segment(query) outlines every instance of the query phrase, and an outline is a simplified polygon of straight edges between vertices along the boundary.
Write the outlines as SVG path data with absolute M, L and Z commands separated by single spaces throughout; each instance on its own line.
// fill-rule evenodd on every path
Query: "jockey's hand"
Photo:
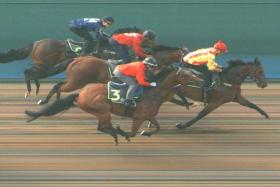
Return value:
M 156 82 L 152 82 L 151 84 L 150 82 L 150 86 L 155 87 L 157 86 L 157 83 Z
M 136 56 L 135 59 L 137 61 L 141 61 L 145 59 L 145 57 Z
M 111 38 L 111 35 L 108 34 L 103 31 L 99 31 L 99 33 L 102 37 L 109 38 L 107 39 Z
M 151 49 L 145 49 L 144 51 L 146 55 L 152 55 L 153 54 L 153 50 Z

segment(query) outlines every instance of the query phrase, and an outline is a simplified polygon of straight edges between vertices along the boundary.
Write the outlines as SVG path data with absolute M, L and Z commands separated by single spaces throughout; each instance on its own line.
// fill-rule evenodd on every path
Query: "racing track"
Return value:
M 21 186 L 36 187 L 40 186 L 63 187 L 113 186 L 120 187 L 136 186 L 169 187 L 193 186 L 198 187 L 210 186 L 214 187 L 219 186 L 235 187 L 240 186 L 262 187 L 267 186 L 280 186 L 280 84 L 270 83 L 268 87 L 263 90 L 257 88 L 255 84 L 247 84 L 243 87 L 245 96 L 265 110 L 270 116 L 272 120 L 267 120 L 254 111 L 232 103 L 224 105 L 189 129 L 183 130 L 178 130 L 174 127 L 176 122 L 189 119 L 199 111 L 202 107 L 197 107 L 186 112 L 185 108 L 179 107 L 169 103 L 164 104 L 157 118 L 161 125 L 161 132 L 151 137 L 139 137 L 133 138 L 131 143 L 126 143 L 123 138 L 119 138 L 119 146 L 113 146 L 113 138 L 96 131 L 96 119 L 92 116 L 83 112 L 79 108 L 74 108 L 63 114 L 50 118 L 42 118 L 30 124 L 25 123 L 26 118 L 22 112 L 26 109 L 36 109 L 35 101 L 46 95 L 52 84 L 43 82 L 40 96 L 36 98 L 32 96 L 24 101 L 25 84 L 19 83 L 0 83 L 0 187 Z M 130 120 L 114 116 L 113 121 L 124 129 L 129 130 L 130 126 Z M 142 126 L 143 130 L 147 126 Z

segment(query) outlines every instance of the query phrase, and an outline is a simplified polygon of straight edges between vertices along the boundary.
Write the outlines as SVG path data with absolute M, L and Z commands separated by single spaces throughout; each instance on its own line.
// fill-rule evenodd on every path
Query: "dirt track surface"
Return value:
M 175 128 L 176 122 L 186 121 L 195 115 L 202 107 L 193 108 L 188 111 L 184 108 L 168 103 L 164 104 L 157 118 L 161 125 L 161 132 L 151 137 L 136 136 L 131 143 L 127 143 L 123 138 L 119 137 L 120 144 L 114 147 L 112 138 L 96 130 L 96 118 L 76 108 L 71 109 L 61 115 L 49 118 L 42 118 L 30 124 L 25 123 L 26 118 L 23 112 L 26 109 L 37 109 L 35 102 L 44 97 L 52 84 L 46 83 L 42 84 L 40 95 L 36 97 L 32 94 L 29 99 L 24 100 L 25 85 L 20 83 L 0 83 L 0 178 L 0 186 L 21 186 L 36 187 L 41 186 L 64 187 L 112 186 L 116 187 L 141 186 L 164 187 L 189 186 L 200 187 L 209 186 L 213 187 L 220 186 L 232 187 L 241 186 L 261 187 L 266 186 L 280 186 L 280 84 L 272 83 L 265 89 L 261 90 L 253 84 L 244 84 L 242 93 L 251 101 L 259 106 L 269 114 L 272 120 L 267 120 L 255 111 L 232 103 L 224 105 L 189 129 L 179 130 Z M 130 119 L 113 116 L 113 123 L 118 124 L 125 130 L 130 130 Z M 140 130 L 147 129 L 144 124 Z

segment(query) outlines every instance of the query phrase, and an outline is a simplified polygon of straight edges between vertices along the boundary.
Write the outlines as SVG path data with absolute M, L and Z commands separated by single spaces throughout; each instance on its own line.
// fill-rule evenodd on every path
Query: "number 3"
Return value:
M 111 97 L 112 101 L 116 101 L 120 100 L 120 90 L 111 89 L 113 90 L 110 90 L 113 92 L 113 96 L 112 99 Z

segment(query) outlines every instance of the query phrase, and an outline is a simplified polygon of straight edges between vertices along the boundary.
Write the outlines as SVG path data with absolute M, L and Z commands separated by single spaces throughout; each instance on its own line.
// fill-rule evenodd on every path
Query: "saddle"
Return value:
M 65 42 L 66 46 L 66 55 L 67 57 L 71 57 L 71 58 L 79 56 L 81 54 L 83 47 L 85 43 L 86 42 L 81 42 L 75 41 L 71 39 L 67 39 Z
M 225 84 L 221 81 L 220 77 L 220 73 L 215 73 L 217 74 L 212 75 L 212 81 L 211 79 L 212 85 L 211 83 L 210 88 L 214 88 L 214 89 L 218 87 L 223 84 Z M 205 75 L 202 73 L 198 71 L 191 68 L 188 68 L 190 71 L 198 77 L 202 79 L 204 83 L 205 79 Z M 200 86 L 200 87 L 202 86 L 191 82 L 189 83 L 188 84 L 188 85 L 193 86 Z
M 109 70 L 111 77 L 113 77 L 113 73 L 112 73 L 116 67 L 118 65 L 123 64 L 123 60 L 121 59 L 119 60 L 109 59 L 105 62 L 108 64 L 109 68 Z
M 65 49 L 66 53 L 65 55 L 69 58 L 72 58 L 80 56 L 81 53 L 85 44 L 85 42 L 79 42 L 72 39 L 68 39 L 65 41 L 66 51 Z M 113 58 L 117 55 L 116 52 L 106 49 L 105 48 L 102 52 L 104 56 L 105 55 L 109 58 Z M 98 56 L 98 51 L 99 45 L 98 45 L 96 40 L 94 40 L 95 45 L 94 46 L 91 54 L 95 56 Z
M 108 85 L 108 98 L 111 102 L 115 103 L 124 104 L 125 98 L 126 98 L 126 94 L 128 90 L 128 85 L 125 83 L 124 83 L 117 78 L 115 77 L 114 77 L 108 82 L 107 87 Z M 140 86 L 139 86 L 135 93 L 134 97 L 133 98 L 135 102 L 139 102 L 141 100 L 141 96 L 143 93 L 143 88 Z

